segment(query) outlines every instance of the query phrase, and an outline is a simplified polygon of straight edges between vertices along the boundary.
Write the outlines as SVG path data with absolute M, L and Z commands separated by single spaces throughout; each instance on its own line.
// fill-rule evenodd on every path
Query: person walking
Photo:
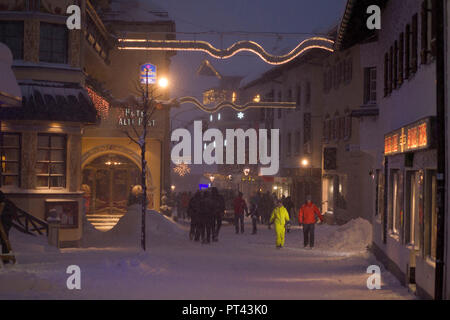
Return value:
M 243 196 L 242 192 L 238 192 L 238 197 L 234 199 L 234 215 L 235 213 L 234 221 L 236 233 L 237 235 L 239 232 L 239 225 L 240 227 L 240 232 L 244 234 L 244 211 L 246 215 L 247 213 L 248 215 L 248 208 Z
M 306 198 L 306 203 L 300 208 L 298 217 L 299 225 L 303 225 L 304 243 L 304 247 L 307 248 L 308 246 L 312 249 L 314 246 L 314 233 L 315 225 L 318 217 L 322 223 L 323 221 L 323 217 L 320 212 L 320 211 L 314 203 L 312 203 L 311 197 L 309 194 Z
M 250 203 L 250 211 L 248 215 L 250 215 L 252 220 L 252 233 L 253 235 L 257 233 L 257 224 L 260 214 L 260 205 L 262 201 L 261 200 L 261 196 L 259 192 L 256 192 L 254 196 L 251 198 Z
M 222 223 L 222 219 L 225 211 L 225 202 L 224 197 L 220 194 L 219 193 L 216 187 L 212 187 L 214 188 L 211 188 L 211 195 L 213 202 L 214 207 L 213 218 L 214 219 L 213 224 L 213 234 L 212 241 L 217 243 L 218 239 L 219 233 Z
M 190 199 L 187 212 L 190 217 L 190 231 L 189 236 L 191 241 L 192 240 L 199 241 L 200 235 L 200 217 L 199 213 L 201 205 L 201 192 L 197 191 L 191 199 Z
M 209 244 L 211 240 L 211 236 L 213 235 L 214 219 L 214 205 L 213 201 L 211 197 L 211 193 L 207 190 L 205 190 L 203 195 L 201 199 L 200 216 L 200 224 L 202 244 Z
M 269 225 L 273 223 L 275 225 L 276 239 L 276 245 L 277 249 L 281 249 L 284 245 L 285 241 L 285 227 L 288 222 L 289 224 L 289 215 L 286 209 L 283 205 L 281 200 L 277 201 L 277 205 L 273 211 L 270 220 Z

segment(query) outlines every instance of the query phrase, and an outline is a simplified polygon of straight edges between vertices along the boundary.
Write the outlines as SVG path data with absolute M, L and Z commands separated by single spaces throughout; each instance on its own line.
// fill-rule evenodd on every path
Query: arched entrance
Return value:
M 98 229 L 104 231 L 111 229 L 126 212 L 128 206 L 133 200 L 131 192 L 133 186 L 141 184 L 141 171 L 133 161 L 122 155 L 110 153 L 99 156 L 84 166 L 82 174 L 83 178 L 82 182 L 86 193 L 86 218 Z

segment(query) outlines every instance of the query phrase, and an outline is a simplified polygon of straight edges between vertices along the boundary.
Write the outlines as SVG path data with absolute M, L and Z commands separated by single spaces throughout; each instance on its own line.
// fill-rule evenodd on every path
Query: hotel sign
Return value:
M 384 146 L 384 155 L 392 155 L 415 151 L 430 148 L 434 142 L 434 129 L 433 131 L 434 123 L 433 118 L 425 118 L 407 126 L 401 128 L 385 135 Z
M 124 112 L 124 116 L 119 118 L 118 124 L 121 126 L 142 126 L 144 119 L 144 115 L 142 110 L 133 110 L 129 108 L 125 108 Z M 149 127 L 155 127 L 156 125 L 156 121 L 152 119 L 149 119 L 147 123 L 148 128 Z

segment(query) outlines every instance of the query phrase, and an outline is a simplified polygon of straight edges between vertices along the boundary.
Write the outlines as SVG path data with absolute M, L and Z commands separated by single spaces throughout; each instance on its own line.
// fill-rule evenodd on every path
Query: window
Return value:
M 12 133 L 2 133 L 0 136 L 0 162 L 1 166 L 0 175 L 0 186 L 11 186 L 20 187 L 20 169 L 21 147 L 21 138 L 20 134 Z
M 277 110 L 278 114 L 278 119 L 281 119 L 282 117 L 282 109 L 280 108 Z
M 345 135 L 345 125 L 346 117 L 340 117 L 339 120 L 339 139 L 344 139 Z
M 37 187 L 58 188 L 66 187 L 66 139 L 64 135 L 48 134 L 38 134 L 38 150 L 36 167 L 37 181 Z
M 376 170 L 376 190 L 375 211 L 375 215 L 380 219 L 383 217 L 384 213 L 384 175 L 382 170 Z
M 328 116 L 326 116 L 323 122 L 323 141 L 326 143 L 328 143 L 330 139 L 330 121 Z
M 426 174 L 426 180 L 425 184 L 426 192 L 426 197 L 425 201 L 426 203 L 425 214 L 424 239 L 425 237 L 424 250 L 424 256 L 428 256 L 434 258 L 436 257 L 436 250 L 437 228 L 437 209 L 436 196 L 437 188 L 436 171 L 432 170 L 428 170 Z
M 344 136 L 344 140 L 348 140 L 351 138 L 352 132 L 352 119 L 351 114 L 347 114 L 345 118 L 345 125 Z
M 295 144 L 294 151 L 297 156 L 300 152 L 300 131 L 296 131 L 295 134 L 295 142 L 294 142 Z
M 419 15 L 415 14 L 412 19 L 412 29 L 411 58 L 411 73 L 415 73 L 417 71 L 418 65 L 418 16 Z
M 40 53 L 39 60 L 45 62 L 60 63 L 64 64 L 67 63 L 68 41 L 68 34 L 66 25 L 53 24 L 45 23 L 40 23 Z
M 344 63 L 344 83 L 347 84 L 351 82 L 352 78 L 353 61 L 352 58 L 348 58 Z
M 0 41 L 8 46 L 12 53 L 14 60 L 23 60 L 23 52 L 24 30 L 24 24 L 22 21 L 18 22 L 14 21 L 0 21 Z
M 417 251 L 422 247 L 421 244 L 422 240 L 421 233 L 421 226 L 423 222 L 423 171 L 408 171 L 406 175 L 406 195 L 407 199 L 406 203 L 405 230 L 405 243 L 413 245 Z
M 311 133 L 312 129 L 311 124 L 311 113 L 304 113 L 304 121 L 303 125 L 304 131 L 303 138 L 304 136 L 304 152 L 305 154 L 309 154 L 312 152 L 311 149 L 311 143 L 312 137 Z
M 364 68 L 364 104 L 375 104 L 377 100 L 377 76 L 376 67 L 372 67 L 368 68 Z
M 305 101 L 306 105 L 309 105 L 311 102 L 311 83 L 308 81 L 306 84 L 306 90 Z
M 287 148 L 286 146 L 287 156 L 289 157 L 291 156 L 292 146 L 292 136 L 290 132 L 287 135 Z
M 302 100 L 301 96 L 302 92 L 301 87 L 299 84 L 297 87 L 297 96 L 296 100 L 297 108 L 300 108 L 301 106 Z
M 389 215 L 389 227 L 391 231 L 395 234 L 399 234 L 400 233 L 402 214 L 403 216 L 403 173 L 399 170 L 391 170 L 390 192 Z

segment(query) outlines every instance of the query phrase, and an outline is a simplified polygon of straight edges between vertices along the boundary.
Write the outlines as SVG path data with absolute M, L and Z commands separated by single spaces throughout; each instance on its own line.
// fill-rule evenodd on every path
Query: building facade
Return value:
M 362 189 L 362 197 L 369 199 L 365 209 L 369 214 L 368 218 L 373 224 L 373 238 L 372 249 L 375 254 L 401 282 L 422 297 L 430 298 L 434 297 L 436 244 L 436 196 L 437 180 L 436 118 L 436 73 L 434 44 L 435 36 L 433 22 L 436 12 L 432 5 L 434 1 L 405 1 L 391 0 L 378 2 L 382 10 L 382 27 L 375 35 L 365 28 L 365 22 L 358 18 L 364 14 L 366 5 L 374 4 L 368 2 L 358 7 L 347 6 L 345 17 L 341 26 L 341 37 L 338 41 L 338 46 L 355 43 L 360 47 L 360 57 L 365 80 L 369 78 L 375 89 L 373 105 L 368 110 L 365 104 L 353 111 L 353 115 L 359 118 L 359 134 L 362 150 L 369 155 L 369 167 L 372 183 Z M 367 83 L 363 91 L 365 99 L 371 95 L 372 90 L 367 91 L 371 86 Z M 354 30 L 364 30 L 355 35 Z
M 137 22 L 132 12 L 123 11 L 124 1 L 51 1 L 2 1 L 0 9 L 0 41 L 6 44 L 13 53 L 13 69 L 22 92 L 23 100 L 21 109 L 1 108 L 1 135 L 2 162 L 1 189 L 21 209 L 44 221 L 50 214 L 57 214 L 61 219 L 60 246 L 78 246 L 83 233 L 84 214 L 97 205 L 102 208 L 120 207 L 125 199 L 116 200 L 110 195 L 130 194 L 131 188 L 137 181 L 136 176 L 140 171 L 140 150 L 132 145 L 124 132 L 124 121 L 131 121 L 132 116 L 125 110 L 134 106 L 122 98 L 137 94 L 130 89 L 134 87 L 133 81 L 139 79 L 139 65 L 148 62 L 155 63 L 163 74 L 167 72 L 170 55 L 160 54 L 156 56 L 117 51 L 112 35 L 131 31 L 141 22 L 149 29 L 174 31 L 174 24 L 164 13 L 152 14 L 152 21 Z M 148 142 L 149 189 L 150 207 L 158 209 L 161 190 L 169 183 L 166 165 L 168 157 L 168 110 L 160 110 L 154 116 Z M 69 30 L 66 25 L 66 9 L 69 4 L 77 4 L 81 8 L 82 20 L 81 30 Z M 105 167 L 110 161 L 118 164 L 117 171 Z M 97 175 L 86 170 L 96 165 L 98 169 Z M 92 185 L 93 181 L 98 182 L 98 188 Z M 123 162 L 124 170 L 119 169 Z

